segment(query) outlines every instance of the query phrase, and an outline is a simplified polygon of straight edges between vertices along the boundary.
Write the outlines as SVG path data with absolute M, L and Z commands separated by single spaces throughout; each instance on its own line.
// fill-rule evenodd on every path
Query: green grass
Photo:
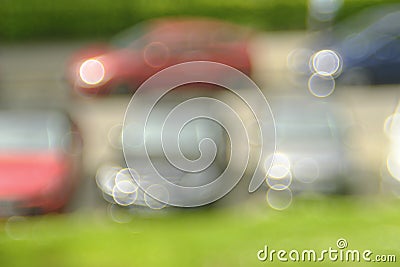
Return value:
M 374 201 L 366 199 L 346 198 L 329 198 L 318 200 L 295 200 L 289 209 L 282 211 L 275 211 L 263 205 L 247 206 L 238 207 L 234 210 L 208 209 L 175 212 L 161 216 L 134 216 L 129 223 L 120 224 L 100 215 L 84 214 L 56 215 L 30 218 L 25 222 L 18 225 L 9 225 L 6 232 L 5 221 L 1 224 L 0 239 L 0 266 L 97 266 L 263 266 L 340 266 L 396 266 L 396 263 L 343 263 L 326 261 L 322 263 L 294 262 L 258 262 L 256 255 L 257 251 L 267 245 L 272 249 L 300 250 L 307 249 L 321 250 L 336 246 L 337 238 L 346 238 L 349 244 L 349 249 L 371 250 L 376 254 L 394 254 L 400 257 L 400 214 L 398 201 Z
M 30 0 L 0 0 L 0 41 L 13 41 L 49 39 L 76 39 L 107 38 L 130 26 L 142 21 L 157 17 L 170 16 L 204 16 L 222 19 L 246 25 L 262 30 L 304 30 L 307 25 L 308 0 L 193 0 L 189 1 L 181 0 L 112 0 Z M 342 19 L 358 12 L 363 8 L 385 3 L 395 3 L 399 0 L 345 0 L 342 8 L 339 12 L 338 18 Z

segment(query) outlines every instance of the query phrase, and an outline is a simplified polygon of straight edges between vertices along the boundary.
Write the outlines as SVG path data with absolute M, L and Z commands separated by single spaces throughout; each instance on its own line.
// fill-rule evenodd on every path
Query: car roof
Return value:
M 195 31 L 197 34 L 191 37 L 196 38 L 200 38 L 206 36 L 220 36 L 224 33 L 233 36 L 238 36 L 238 39 L 245 39 L 249 37 L 252 31 L 245 27 L 221 20 L 211 18 L 199 17 L 180 17 L 178 18 L 160 18 L 141 22 L 121 32 L 114 37 L 111 42 L 117 46 L 125 46 L 132 42 L 146 37 L 150 37 L 150 39 L 157 37 L 162 39 L 162 36 L 171 36 L 175 34 L 177 37 L 190 34 Z

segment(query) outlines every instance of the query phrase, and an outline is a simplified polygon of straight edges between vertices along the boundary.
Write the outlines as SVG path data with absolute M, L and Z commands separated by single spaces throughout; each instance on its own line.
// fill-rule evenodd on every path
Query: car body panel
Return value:
M 55 111 L 0 111 L 0 124 L 3 128 L 0 134 L 0 203 L 12 203 L 13 213 L 18 214 L 56 211 L 62 209 L 67 203 L 71 196 L 73 190 L 79 180 L 80 171 L 79 156 L 81 140 L 75 140 L 80 137 L 76 128 L 65 113 Z M 0 215 L 12 215 L 2 210 Z
M 93 47 L 93 52 L 89 48 L 77 53 L 70 61 L 67 76 L 70 83 L 80 92 L 91 94 L 107 94 L 118 86 L 123 85 L 134 91 L 138 86 L 155 73 L 169 66 L 190 61 L 212 61 L 222 63 L 236 68 L 249 75 L 251 71 L 251 65 L 248 50 L 248 44 L 250 32 L 246 29 L 220 21 L 202 18 L 183 18 L 181 19 L 161 19 L 147 22 L 124 33 L 109 45 L 98 45 Z M 88 84 L 82 81 L 81 65 L 89 59 L 96 59 L 104 66 L 104 77 L 97 84 Z M 138 31 L 144 31 L 143 34 L 137 34 Z

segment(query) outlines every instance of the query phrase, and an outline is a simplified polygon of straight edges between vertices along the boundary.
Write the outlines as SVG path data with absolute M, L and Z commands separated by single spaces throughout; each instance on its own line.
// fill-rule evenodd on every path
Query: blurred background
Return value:
M 399 111 L 400 55 L 400 5 L 394 0 L 319 0 L 211 1 L 207 0 L 97 1 L 0 0 L 0 264 L 6 266 L 186 266 L 251 266 L 259 264 L 255 254 L 267 244 L 286 249 L 325 248 L 334 245 L 339 237 L 345 237 L 353 248 L 372 249 L 381 254 L 398 254 L 400 177 L 400 115 Z M 132 178 L 123 157 L 121 136 L 125 111 L 134 92 L 146 79 L 168 66 L 194 60 L 207 60 L 227 64 L 250 76 L 268 100 L 275 119 L 276 135 L 276 153 L 262 159 L 265 180 L 256 193 L 247 194 L 248 183 L 262 150 L 255 120 L 249 108 L 236 96 L 222 88 L 196 84 L 182 88 L 166 97 L 155 114 L 148 140 L 152 140 L 165 113 L 184 100 L 200 96 L 212 97 L 229 104 L 239 115 L 249 133 L 250 161 L 238 186 L 224 198 L 208 206 L 188 209 L 173 208 L 146 195 Z M 203 136 L 215 139 L 220 151 L 213 166 L 198 177 L 202 182 L 214 179 L 225 167 L 230 145 L 244 151 L 244 144 L 231 144 L 223 129 L 200 120 L 195 126 L 184 131 L 183 152 L 191 158 L 198 157 L 197 145 Z M 161 158 L 161 152 L 154 147 L 152 157 L 174 182 L 185 186 L 185 173 L 169 168 Z M 288 263 L 309 266 L 317 263 Z M 142 158 L 133 154 L 140 166 Z M 246 87 L 242 93 L 252 95 Z M 229 118 L 219 114 L 228 124 Z

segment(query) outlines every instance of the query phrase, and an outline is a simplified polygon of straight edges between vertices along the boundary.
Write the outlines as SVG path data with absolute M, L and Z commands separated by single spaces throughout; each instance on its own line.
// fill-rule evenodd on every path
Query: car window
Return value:
M 148 32 L 149 32 L 150 28 L 147 24 L 148 23 L 141 23 L 136 25 L 121 32 L 113 37 L 110 42 L 113 46 L 120 48 L 125 48 L 130 47 L 140 49 L 144 46 L 144 42 L 146 41 L 144 38 Z
M 4 113 L 0 114 L 0 150 L 44 150 L 63 147 L 64 137 L 71 131 L 68 119 L 64 116 L 60 114 L 53 114 L 49 115 L 41 114 L 15 114 L 11 113 Z
M 334 115 L 330 112 L 329 108 L 324 105 L 316 105 L 304 103 L 299 105 L 295 103 L 288 103 L 280 107 L 275 109 L 274 112 L 278 140 L 282 141 L 286 140 L 307 139 L 307 140 L 314 139 L 328 139 L 337 135 L 338 132 L 336 120 L 334 119 Z
M 374 56 L 378 59 L 387 61 L 396 60 L 396 61 L 400 59 L 400 36 L 398 36 L 395 38 L 387 44 L 385 45 L 376 52 Z
M 378 9 L 368 9 L 356 15 L 351 17 L 335 26 L 331 34 L 333 34 L 336 40 L 342 40 L 348 38 L 353 35 L 358 34 L 365 35 L 365 39 L 375 35 L 377 33 L 392 32 L 393 27 L 397 27 L 397 32 L 400 25 L 396 22 L 400 20 L 400 5 L 396 5 L 392 7 L 386 7 Z
M 276 123 L 277 131 L 277 136 L 278 140 L 293 139 L 305 139 L 310 140 L 321 139 L 328 140 L 330 138 L 335 136 L 334 132 L 332 128 L 330 128 L 328 124 L 309 124 L 291 123 L 288 122 L 284 123 Z

